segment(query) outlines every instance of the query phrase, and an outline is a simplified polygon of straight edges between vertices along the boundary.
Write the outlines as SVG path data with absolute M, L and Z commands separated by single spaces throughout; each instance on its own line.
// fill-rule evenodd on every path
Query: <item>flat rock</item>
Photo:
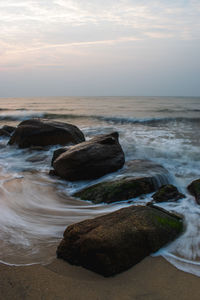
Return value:
M 185 195 L 184 195 L 178 191 L 178 190 L 174 185 L 168 184 L 169 185 L 164 185 L 160 187 L 158 191 L 152 195 L 153 200 L 158 203 L 161 202 L 169 202 L 173 201 L 173 202 L 185 197 Z
M 137 197 L 141 195 L 151 193 L 158 189 L 163 183 L 168 183 L 168 171 L 163 167 L 151 161 L 145 160 L 133 160 L 126 163 L 123 169 L 119 171 L 115 177 L 108 181 L 105 181 L 88 187 L 74 194 L 75 197 L 79 197 L 83 200 L 90 200 L 95 204 L 103 202 L 108 203 L 127 200 L 133 198 Z
M 71 147 L 57 158 L 53 163 L 55 174 L 67 180 L 73 181 L 78 180 L 96 179 L 108 173 L 114 172 L 123 167 L 125 159 L 123 151 L 119 143 L 118 138 L 118 134 L 119 133 L 115 132 L 110 134 L 102 135 L 97 136 L 90 140 L 77 145 Z
M 19 124 L 9 141 L 9 145 L 17 144 L 21 148 L 25 148 L 33 146 L 42 146 L 55 145 L 59 144 L 62 145 L 77 144 L 85 141 L 84 135 L 79 128 L 74 125 L 66 123 L 50 121 L 46 120 L 35 119 L 31 119 L 22 122 Z
M 192 195 L 195 197 L 197 204 L 199 204 L 200 206 L 200 179 L 196 179 L 198 180 L 195 180 L 187 187 L 189 191 L 191 194 Z
M 74 265 L 79 265 L 105 276 L 111 276 L 126 270 L 136 264 L 148 255 L 155 252 L 168 243 L 176 238 L 183 230 L 183 222 L 180 218 L 163 210 L 158 209 L 154 206 L 131 206 L 97 218 L 84 221 L 68 226 L 64 233 L 64 237 L 57 249 L 57 257 L 61 258 Z

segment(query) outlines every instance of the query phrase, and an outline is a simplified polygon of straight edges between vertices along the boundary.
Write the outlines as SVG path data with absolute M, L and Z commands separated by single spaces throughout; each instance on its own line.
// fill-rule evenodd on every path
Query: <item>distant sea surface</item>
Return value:
M 0 98 L 0 127 L 6 124 L 15 126 L 23 120 L 31 118 L 42 118 L 75 124 L 83 131 L 87 139 L 99 134 L 103 134 L 115 131 L 119 132 L 121 144 L 125 153 L 127 161 L 133 159 L 149 159 L 164 166 L 170 172 L 170 181 L 180 189 L 187 197 L 176 203 L 160 204 L 164 208 L 184 215 L 186 229 L 183 235 L 167 247 L 159 251 L 156 255 L 161 255 L 178 268 L 187 272 L 200 276 L 200 207 L 195 202 L 193 197 L 188 194 L 186 186 L 192 181 L 200 177 L 200 98 L 144 97 L 63 97 L 55 98 Z M 52 178 L 48 175 L 53 151 L 60 146 L 55 146 L 47 151 L 41 152 L 7 146 L 8 138 L 0 137 L 0 261 L 12 265 L 26 265 L 38 263 L 46 264 L 54 258 L 57 246 L 67 225 L 103 214 L 130 205 L 127 201 L 122 203 L 94 205 L 88 202 L 73 199 L 69 196 L 75 191 L 92 183 L 88 181 L 76 182 L 71 183 L 66 181 Z M 144 199 L 137 199 L 132 202 L 143 204 L 151 200 L 151 195 L 147 195 Z M 102 178 L 112 177 L 113 173 Z M 94 182 L 103 181 L 101 179 Z

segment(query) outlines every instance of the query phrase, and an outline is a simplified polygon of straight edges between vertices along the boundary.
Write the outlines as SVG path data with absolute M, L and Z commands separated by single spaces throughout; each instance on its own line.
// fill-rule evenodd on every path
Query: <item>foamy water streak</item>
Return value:
M 178 268 L 196 275 L 200 277 L 200 208 L 186 190 L 187 185 L 193 180 L 200 177 L 200 139 L 199 120 L 200 99 L 159 98 L 82 98 L 49 98 L 45 99 L 13 99 L 2 101 L 0 120 L 3 124 L 16 124 L 20 121 L 32 117 L 43 117 L 72 123 L 81 127 L 87 138 L 103 133 L 108 133 L 117 129 L 120 135 L 120 142 L 125 152 L 127 160 L 136 159 L 150 159 L 162 165 L 169 171 L 168 180 L 176 185 L 180 191 L 186 194 L 186 198 L 176 203 L 160 204 L 164 208 L 184 215 L 186 229 L 183 235 L 167 247 L 158 252 L 157 255 L 162 255 L 170 262 Z M 0 260 L 10 264 L 22 264 L 47 263 L 55 257 L 56 248 L 67 225 L 87 218 L 91 218 L 120 208 L 129 205 L 127 202 L 108 205 L 93 205 L 89 202 L 74 200 L 70 195 L 75 191 L 92 183 L 91 181 L 72 183 L 49 177 L 48 172 L 54 147 L 47 151 L 40 152 L 27 149 L 21 150 L 14 147 L 6 146 L 8 139 L 0 138 L 0 241 Z M 142 199 L 132 200 L 136 204 L 149 202 L 152 195 L 148 195 Z M 118 175 L 118 173 L 107 175 L 108 179 Z M 105 178 L 102 178 L 94 182 L 99 182 Z

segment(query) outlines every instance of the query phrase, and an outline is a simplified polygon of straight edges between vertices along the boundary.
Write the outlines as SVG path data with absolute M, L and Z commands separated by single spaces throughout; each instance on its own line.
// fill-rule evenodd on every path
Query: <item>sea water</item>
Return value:
M 155 254 L 161 255 L 178 268 L 200 276 L 200 207 L 186 189 L 188 184 L 200 177 L 200 98 L 144 97 L 61 97 L 57 98 L 0 98 L 0 127 L 6 124 L 15 126 L 23 120 L 31 118 L 42 118 L 75 124 L 83 131 L 87 140 L 97 135 L 118 131 L 121 144 L 125 153 L 126 161 L 134 159 L 149 159 L 164 166 L 169 171 L 169 181 L 178 187 L 179 191 L 185 194 L 185 198 L 173 203 L 158 204 L 168 210 L 177 212 L 184 216 L 185 231 L 179 238 Z M 55 257 L 56 248 L 62 237 L 64 230 L 68 225 L 85 219 L 95 217 L 134 204 L 144 204 L 152 199 L 150 194 L 142 198 L 134 199 L 131 204 L 127 201 L 119 203 L 94 205 L 88 201 L 82 201 L 71 197 L 72 193 L 88 185 L 113 177 L 114 173 L 94 181 L 70 182 L 49 176 L 52 154 L 60 146 L 54 146 L 46 151 L 37 151 L 29 149 L 19 149 L 15 146 L 7 146 L 8 138 L 0 137 L 0 261 L 12 265 L 26 265 L 38 263 L 46 264 Z

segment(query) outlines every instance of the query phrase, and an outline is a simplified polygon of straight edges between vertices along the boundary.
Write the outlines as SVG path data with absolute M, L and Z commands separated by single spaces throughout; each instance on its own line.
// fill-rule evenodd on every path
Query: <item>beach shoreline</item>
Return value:
M 0 264 L 0 289 L 1 299 L 11 300 L 12 299 L 20 300 L 25 299 L 38 299 L 49 300 L 53 299 L 82 300 L 90 299 L 107 300 L 116 300 L 121 299 L 126 300 L 133 299 L 156 300 L 179 299 L 186 300 L 191 299 L 193 300 L 200 299 L 200 294 L 199 285 L 200 279 L 193 275 L 178 270 L 161 257 L 147 257 L 137 265 L 126 271 L 113 277 L 106 278 L 80 267 L 70 265 L 62 260 L 56 259 L 51 263 L 45 266 L 39 265 L 25 266 L 17 267 Z

